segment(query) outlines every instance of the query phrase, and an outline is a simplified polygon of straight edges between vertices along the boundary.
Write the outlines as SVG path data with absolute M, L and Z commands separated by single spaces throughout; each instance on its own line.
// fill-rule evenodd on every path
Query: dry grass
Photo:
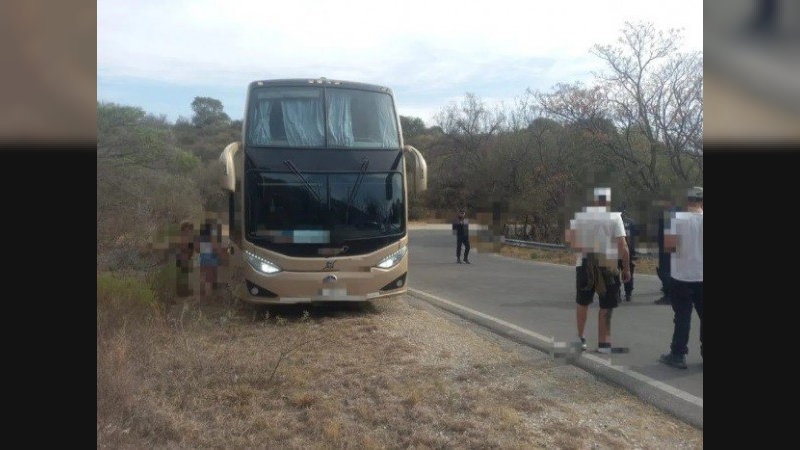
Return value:
M 575 253 L 565 250 L 535 249 L 518 247 L 507 245 L 502 245 L 500 252 L 503 255 L 523 259 L 528 259 L 566 265 L 574 265 L 576 261 Z M 649 258 L 641 257 L 636 260 L 635 273 L 656 275 L 657 258 Z
M 407 296 L 356 306 L 295 307 L 263 311 L 229 302 L 224 295 L 183 300 L 165 306 L 156 303 L 139 287 L 98 276 L 97 354 L 97 448 L 181 448 L 381 449 L 385 448 L 620 449 L 703 448 L 702 432 L 573 366 L 556 364 L 548 355 L 507 341 Z

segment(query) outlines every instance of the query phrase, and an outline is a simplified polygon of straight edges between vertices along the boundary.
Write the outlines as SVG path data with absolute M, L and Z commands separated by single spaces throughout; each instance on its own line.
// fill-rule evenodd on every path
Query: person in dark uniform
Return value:
M 631 276 L 629 281 L 623 283 L 625 296 L 625 301 L 630 302 L 632 298 L 632 292 L 634 288 L 634 283 L 635 261 L 638 260 L 638 255 L 636 251 L 636 238 L 638 234 L 638 225 L 627 215 L 624 209 L 622 213 L 623 222 L 630 255 L 630 268 Z M 619 263 L 620 270 L 622 268 L 622 261 L 620 258 Z
M 658 257 L 659 261 L 656 270 L 658 276 L 662 284 L 661 290 L 662 296 L 653 303 L 667 305 L 671 304 L 671 280 L 670 276 L 671 268 L 671 254 L 665 250 L 664 243 L 664 235 L 665 227 L 669 227 L 669 217 L 677 211 L 677 208 L 670 203 L 665 203 L 658 221 Z
M 464 256 L 463 263 L 470 264 L 468 257 L 470 249 L 469 234 L 469 222 L 465 215 L 465 209 L 458 209 L 458 216 L 453 222 L 452 226 L 453 234 L 457 237 L 456 248 L 457 263 L 461 265 L 462 261 L 461 259 L 462 245 L 464 250 Z

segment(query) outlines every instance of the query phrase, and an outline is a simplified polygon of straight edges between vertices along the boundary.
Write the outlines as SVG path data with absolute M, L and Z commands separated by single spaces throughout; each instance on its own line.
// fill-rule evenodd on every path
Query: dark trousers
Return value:
M 630 265 L 630 267 L 631 277 L 629 281 L 624 283 L 624 289 L 626 297 L 630 297 L 632 293 L 633 289 L 634 277 L 635 268 L 636 264 L 632 261 Z
M 464 260 L 467 262 L 470 249 L 470 244 L 468 236 L 458 236 L 457 239 L 456 255 L 458 260 L 461 260 L 462 245 L 464 249 Z
M 662 284 L 661 290 L 666 297 L 670 297 L 671 290 L 671 286 L 670 267 L 671 263 L 668 254 L 666 258 L 659 258 L 659 266 L 656 268 L 657 274 Z
M 670 283 L 672 289 L 671 296 L 671 304 L 674 314 L 673 322 L 674 328 L 671 344 L 671 353 L 678 355 L 686 355 L 688 352 L 688 345 L 693 308 L 697 313 L 700 323 L 700 352 L 702 357 L 702 347 L 703 339 L 702 335 L 703 311 L 703 282 L 688 282 L 672 279 Z
M 634 279 L 635 265 L 636 267 L 635 261 L 631 260 L 630 265 L 631 279 L 627 282 L 623 283 L 624 291 L 626 297 L 631 297 L 634 286 Z M 618 266 L 621 271 L 622 269 L 622 262 L 621 258 L 618 262 Z

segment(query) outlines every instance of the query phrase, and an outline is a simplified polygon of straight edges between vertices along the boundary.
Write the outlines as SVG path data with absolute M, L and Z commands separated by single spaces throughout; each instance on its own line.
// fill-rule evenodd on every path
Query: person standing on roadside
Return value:
M 469 234 L 469 221 L 465 216 L 466 212 L 464 208 L 460 208 L 458 211 L 458 215 L 453 222 L 452 227 L 453 233 L 456 237 L 456 249 L 457 263 L 461 265 L 462 261 L 461 259 L 462 245 L 464 250 L 464 257 L 463 262 L 467 264 L 471 264 L 468 257 L 470 249 Z
M 688 352 L 688 345 L 692 313 L 694 308 L 700 321 L 700 356 L 703 357 L 703 340 L 702 333 L 703 311 L 703 187 L 694 187 L 689 190 L 687 198 L 688 203 L 686 212 L 677 212 L 671 220 L 669 228 L 665 233 L 665 249 L 671 253 L 671 277 L 673 321 L 674 327 L 669 353 L 660 356 L 659 361 L 670 366 L 683 369 L 687 369 L 686 356 Z
M 638 226 L 626 213 L 624 207 L 621 215 L 622 215 L 626 236 L 627 243 L 630 255 L 630 270 L 631 276 L 629 281 L 623 283 L 625 298 L 626 303 L 632 301 L 632 292 L 634 288 L 634 276 L 636 264 L 638 257 L 636 250 L 638 231 Z M 622 269 L 623 260 L 619 260 L 620 269 Z
M 663 305 L 671 304 L 670 268 L 671 264 L 671 254 L 665 250 L 664 241 L 664 233 L 669 224 L 670 217 L 678 210 L 671 201 L 660 202 L 660 215 L 658 221 L 657 235 L 658 243 L 658 265 L 655 270 L 662 286 L 661 288 L 662 296 L 653 303 Z
M 619 212 L 610 212 L 608 208 L 611 197 L 611 189 L 606 187 L 594 188 L 593 197 L 593 206 L 586 207 L 584 211 L 576 213 L 565 233 L 565 242 L 578 252 L 576 264 L 576 313 L 577 331 L 582 350 L 586 350 L 585 328 L 588 312 L 588 307 L 593 301 L 596 292 L 599 300 L 598 325 L 598 353 L 612 353 L 611 338 L 611 321 L 613 310 L 619 305 L 621 284 L 631 279 L 630 258 L 623 221 Z

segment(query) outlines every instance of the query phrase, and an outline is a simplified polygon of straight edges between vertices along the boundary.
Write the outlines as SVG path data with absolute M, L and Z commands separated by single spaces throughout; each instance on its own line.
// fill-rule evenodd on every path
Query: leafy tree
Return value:
M 216 161 L 223 149 L 230 143 L 241 139 L 242 120 L 231 121 L 223 111 L 222 104 L 219 100 L 207 97 L 196 97 L 191 105 L 195 113 L 190 122 L 181 116 L 176 122 L 174 128 L 177 143 L 184 149 L 199 157 L 204 162 Z
M 216 99 L 208 97 L 195 97 L 191 105 L 194 114 L 192 118 L 192 123 L 195 127 L 202 128 L 218 125 L 228 125 L 230 122 L 230 118 L 224 111 L 222 102 Z
M 426 130 L 424 122 L 420 118 L 414 117 L 402 116 L 401 114 L 400 118 L 401 126 L 403 134 L 404 141 L 425 133 Z

